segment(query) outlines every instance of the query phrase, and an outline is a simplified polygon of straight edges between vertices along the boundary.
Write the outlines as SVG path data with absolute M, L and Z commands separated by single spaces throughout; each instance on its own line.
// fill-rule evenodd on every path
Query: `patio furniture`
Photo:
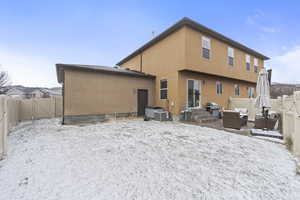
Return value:
M 245 124 L 246 119 L 242 117 L 241 116 L 239 112 L 235 111 L 224 111 L 223 114 L 223 127 L 226 128 L 231 128 L 240 130 L 244 123 Z
M 272 118 L 259 115 L 256 115 L 255 120 L 255 128 L 258 129 L 262 129 L 273 130 L 275 126 L 277 121 L 278 121 L 278 115 L 276 115 L 273 117 Z
M 248 109 L 244 108 L 235 108 L 234 111 L 236 111 L 240 113 L 240 117 L 243 121 L 243 126 L 246 126 L 248 121 Z
M 206 105 L 206 110 L 211 113 L 214 117 L 218 117 L 219 119 L 220 113 L 220 106 L 217 104 L 213 102 L 208 102 Z

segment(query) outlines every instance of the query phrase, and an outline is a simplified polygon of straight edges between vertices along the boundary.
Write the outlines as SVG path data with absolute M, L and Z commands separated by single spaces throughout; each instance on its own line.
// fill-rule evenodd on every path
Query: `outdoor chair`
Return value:
M 244 123 L 245 125 L 245 119 L 242 118 L 239 112 L 233 111 L 224 111 L 223 114 L 223 127 L 226 128 L 231 128 L 240 130 L 243 125 Z
M 254 128 L 258 129 L 262 129 L 273 130 L 276 124 L 277 120 L 277 118 L 267 118 L 267 119 L 263 117 L 259 116 L 258 115 L 255 119 L 255 126 Z
M 235 108 L 234 111 L 236 111 L 240 113 L 240 117 L 243 121 L 243 122 L 242 126 L 246 126 L 248 121 L 248 109 L 244 108 Z

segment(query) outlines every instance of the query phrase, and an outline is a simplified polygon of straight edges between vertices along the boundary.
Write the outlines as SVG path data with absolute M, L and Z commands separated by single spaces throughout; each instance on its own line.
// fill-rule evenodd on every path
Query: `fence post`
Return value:
M 51 97 L 51 104 L 53 112 L 52 113 L 52 118 L 55 118 L 56 114 L 56 101 L 55 97 Z
M 7 103 L 4 95 L 0 95 L 0 160 L 4 159 L 7 153 L 7 118 L 6 111 L 8 109 L 4 107 L 7 107 Z
M 7 153 L 7 144 L 8 128 L 8 99 L 6 95 L 4 98 L 4 108 L 3 121 L 4 137 L 5 141 L 4 139 L 4 154 L 6 157 Z
M 1 118 L 0 123 L 0 160 L 4 159 L 4 137 L 3 122 L 2 118 L 4 113 L 3 102 L 3 96 L 0 96 L 0 120 Z

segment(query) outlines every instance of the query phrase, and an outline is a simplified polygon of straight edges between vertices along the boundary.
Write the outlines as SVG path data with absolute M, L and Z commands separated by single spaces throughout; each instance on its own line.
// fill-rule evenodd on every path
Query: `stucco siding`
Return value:
M 186 28 L 184 27 L 173 33 L 164 39 L 149 48 L 142 53 L 126 62 L 120 65 L 125 68 L 129 68 L 135 70 L 140 67 L 134 67 L 132 64 L 135 62 L 136 58 L 142 56 L 142 66 L 141 68 L 143 73 L 151 74 L 156 76 L 155 93 L 155 105 L 165 108 L 172 112 L 175 111 L 177 96 L 178 95 L 177 90 L 178 74 L 176 69 L 180 69 L 178 68 L 185 65 L 185 32 Z M 168 79 L 168 100 L 160 100 L 160 79 Z
M 141 54 L 140 54 L 138 55 L 137 55 L 131 59 L 129 60 L 125 63 L 121 65 L 122 67 L 131 69 L 132 70 L 141 71 Z
M 145 78 L 129 76 L 87 71 L 66 69 L 65 72 L 64 85 L 65 89 L 64 98 L 64 116 L 89 115 L 103 114 L 126 113 L 133 113 L 137 112 L 137 89 L 148 89 L 148 102 L 150 106 L 154 104 L 154 80 Z
M 228 47 L 232 47 L 231 46 L 223 42 L 203 34 L 197 31 L 187 27 L 186 30 L 186 66 L 182 65 L 180 69 L 188 69 L 196 71 L 209 73 L 217 75 L 229 77 L 254 82 L 256 82 L 258 73 L 254 73 L 254 56 L 250 55 L 251 57 L 251 66 L 250 71 L 246 71 L 246 60 L 245 56 L 248 54 L 234 47 L 234 66 L 228 65 Z M 211 42 L 211 58 L 207 59 L 202 57 L 202 42 L 201 40 L 202 36 L 209 38 Z M 259 66 L 258 71 L 263 67 L 264 60 L 258 59 Z
M 256 87 L 256 84 L 247 82 L 218 77 L 201 74 L 197 73 L 189 72 L 180 72 L 179 75 L 178 90 L 179 96 L 179 100 L 178 104 L 179 104 L 177 112 L 178 113 L 187 106 L 187 79 L 200 80 L 201 82 L 201 103 L 203 108 L 207 102 L 214 102 L 226 109 L 228 108 L 228 101 L 229 97 L 233 97 L 248 98 L 248 87 Z M 223 92 L 221 95 L 217 95 L 216 90 L 216 84 L 217 80 L 221 82 L 223 86 Z M 235 96 L 234 91 L 234 84 L 238 84 L 240 88 L 240 96 Z
M 240 85 L 240 97 L 248 97 L 247 91 L 249 87 L 255 87 L 258 73 L 254 72 L 254 56 L 251 55 L 251 67 L 250 72 L 246 70 L 246 53 L 234 47 L 234 67 L 228 65 L 228 49 L 229 45 L 219 40 L 209 37 L 211 41 L 211 59 L 208 60 L 202 57 L 202 48 L 201 37 L 203 34 L 187 26 L 184 26 L 168 36 L 121 65 L 123 67 L 135 70 L 140 69 L 142 72 L 156 76 L 155 85 L 155 96 L 154 105 L 163 107 L 174 114 L 179 114 L 182 109 L 186 107 L 187 102 L 186 85 L 187 79 L 198 79 L 203 80 L 201 102 L 204 106 L 209 101 L 214 101 L 226 109 L 228 106 L 228 100 L 230 96 L 234 97 L 234 84 Z M 160 100 L 160 80 L 168 79 L 168 100 Z M 221 81 L 223 85 L 223 95 L 216 95 L 216 81 Z M 206 74 L 179 72 L 181 70 L 188 70 L 205 73 Z M 263 66 L 263 60 L 258 59 L 259 64 L 258 72 Z

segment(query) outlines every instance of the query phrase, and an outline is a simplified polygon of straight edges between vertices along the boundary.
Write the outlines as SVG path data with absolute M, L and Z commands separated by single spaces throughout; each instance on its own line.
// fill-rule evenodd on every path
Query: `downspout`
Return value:
M 143 63 L 143 53 L 141 53 L 140 56 L 140 72 L 143 72 L 143 67 L 142 69 Z

